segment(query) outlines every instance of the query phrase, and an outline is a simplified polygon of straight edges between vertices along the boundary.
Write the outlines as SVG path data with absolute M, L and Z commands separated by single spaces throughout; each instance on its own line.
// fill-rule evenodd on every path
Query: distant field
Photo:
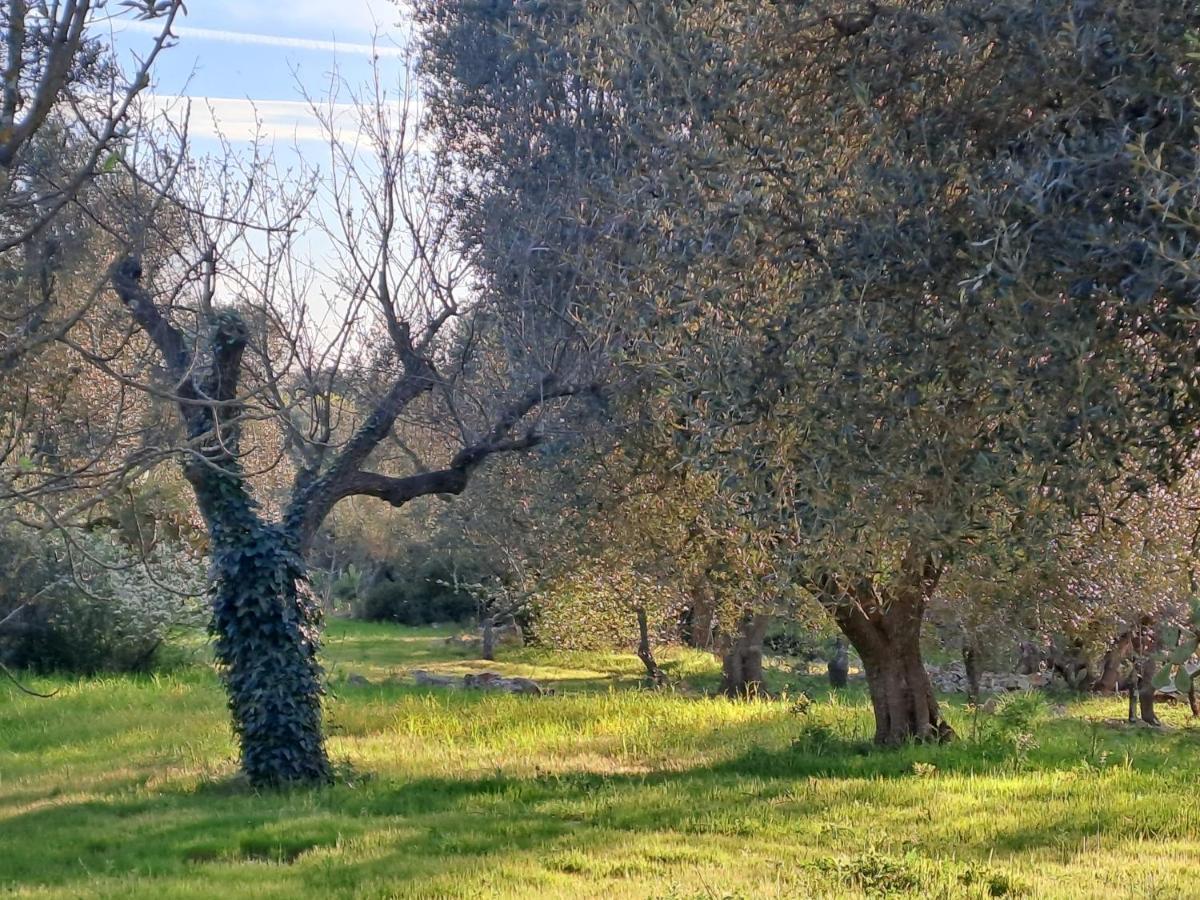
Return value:
M 327 639 L 331 748 L 344 768 L 339 783 L 326 789 L 255 796 L 238 783 L 222 693 L 205 658 L 168 676 L 31 680 L 39 688 L 61 688 L 56 698 L 41 701 L 0 686 L 0 893 L 24 897 L 270 898 L 411 897 L 707 898 L 906 896 L 1200 897 L 1200 734 L 1179 709 L 1166 709 L 1169 730 L 1124 729 L 1103 721 L 1124 714 L 1118 700 L 1074 701 L 1014 737 L 956 707 L 950 714 L 964 740 L 952 747 L 876 752 L 865 745 L 871 718 L 861 689 L 830 696 L 817 679 L 792 684 L 790 697 L 747 704 L 694 696 L 717 679 L 714 660 L 692 652 L 665 653 L 665 668 L 693 690 L 656 694 L 639 689 L 640 664 L 633 655 L 503 650 L 500 664 L 466 660 L 441 642 L 448 632 L 333 622 Z M 460 673 L 483 668 L 534 677 L 555 687 L 554 697 L 519 697 L 415 688 L 402 682 L 413 667 Z M 799 687 L 817 701 L 801 713 L 793 700 Z M 370 687 L 346 684 L 352 673 L 372 680 Z

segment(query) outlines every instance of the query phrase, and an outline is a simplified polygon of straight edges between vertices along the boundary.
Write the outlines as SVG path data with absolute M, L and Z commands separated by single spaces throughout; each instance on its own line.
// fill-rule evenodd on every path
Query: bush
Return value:
M 404 574 L 387 568 L 382 575 L 360 598 L 355 610 L 355 617 L 375 621 L 391 621 L 412 626 L 446 622 L 463 622 L 472 618 L 477 612 L 477 600 L 467 587 L 477 576 L 475 572 L 465 573 L 452 560 L 442 557 L 433 557 L 418 563 Z
M 10 529 L 0 535 L 0 552 L 13 561 L 0 578 L 0 620 L 15 613 L 0 630 L 0 660 L 11 667 L 79 672 L 150 670 L 156 663 L 164 639 L 177 627 L 202 625 L 206 610 L 200 599 L 207 586 L 202 562 L 177 544 L 161 543 L 144 558 L 109 532 L 97 532 L 73 536 L 70 546 L 59 537 L 38 538 L 27 532 Z
M 804 660 L 826 660 L 830 657 L 837 634 L 830 624 L 823 621 L 811 622 L 803 620 L 797 621 L 790 618 L 781 617 L 773 620 L 764 638 L 764 649 L 771 654 Z

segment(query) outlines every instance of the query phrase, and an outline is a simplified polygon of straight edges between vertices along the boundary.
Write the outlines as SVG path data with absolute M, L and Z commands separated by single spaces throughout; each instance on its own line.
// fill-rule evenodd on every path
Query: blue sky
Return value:
M 188 14 L 176 19 L 177 45 L 162 53 L 155 65 L 148 99 L 155 111 L 180 120 L 185 102 L 190 104 L 189 135 L 194 156 L 221 152 L 217 129 L 235 150 L 249 147 L 256 133 L 272 143 L 276 161 L 286 170 L 299 160 L 309 169 L 324 170 L 329 157 L 323 134 L 303 98 L 302 90 L 318 101 L 328 97 L 331 73 L 336 69 L 345 85 L 358 89 L 370 81 L 373 39 L 386 82 L 398 87 L 403 84 L 404 60 L 400 45 L 408 34 L 401 24 L 401 9 L 394 0 L 290 0 L 286 3 L 250 2 L 243 0 L 187 0 Z M 321 229 L 308 227 L 298 235 L 294 258 L 298 265 L 309 268 L 314 279 L 308 299 L 316 328 L 338 319 L 346 305 L 335 279 L 339 250 Z M 134 52 L 145 53 L 160 30 L 159 21 L 136 22 L 126 13 L 103 24 L 97 23 L 97 35 L 110 26 L 115 47 L 132 72 Z M 336 112 L 340 136 L 353 138 L 358 123 L 347 107 Z M 312 214 L 328 213 L 319 193 Z
M 329 75 L 335 66 L 351 86 L 367 80 L 371 61 L 368 49 L 374 36 L 385 65 L 394 62 L 398 73 L 401 65 L 397 46 L 404 34 L 399 7 L 391 0 L 295 0 L 285 3 L 258 3 L 241 0 L 190 0 L 188 14 L 177 19 L 178 45 L 161 55 L 154 73 L 154 94 L 162 98 L 192 97 L 192 132 L 197 151 L 210 149 L 213 126 L 207 111 L 211 106 L 223 132 L 235 142 L 248 138 L 256 117 L 281 145 L 317 137 L 301 100 L 299 84 L 317 98 L 328 92 Z M 123 53 L 148 47 L 158 22 L 134 23 L 123 17 L 114 23 L 117 45 Z

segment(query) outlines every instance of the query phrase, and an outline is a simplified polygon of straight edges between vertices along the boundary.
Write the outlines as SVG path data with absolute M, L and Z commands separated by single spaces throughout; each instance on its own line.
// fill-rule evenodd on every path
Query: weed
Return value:
M 883 896 L 914 891 L 922 884 L 917 868 L 917 855 L 912 851 L 899 858 L 886 855 L 875 849 L 871 849 L 848 859 L 823 858 L 808 864 L 818 871 L 835 877 L 847 886 L 872 896 Z

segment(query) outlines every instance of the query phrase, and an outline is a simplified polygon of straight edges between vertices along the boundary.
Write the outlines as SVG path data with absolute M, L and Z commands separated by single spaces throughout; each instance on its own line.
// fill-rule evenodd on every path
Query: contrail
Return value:
M 404 57 L 406 53 L 405 49 L 391 45 L 378 45 L 291 37 L 188 26 L 174 26 L 172 31 L 182 38 L 217 41 L 227 43 L 273 46 L 305 50 L 383 57 Z M 122 23 L 123 29 L 154 34 L 160 33 L 161 27 L 153 21 L 132 21 Z

